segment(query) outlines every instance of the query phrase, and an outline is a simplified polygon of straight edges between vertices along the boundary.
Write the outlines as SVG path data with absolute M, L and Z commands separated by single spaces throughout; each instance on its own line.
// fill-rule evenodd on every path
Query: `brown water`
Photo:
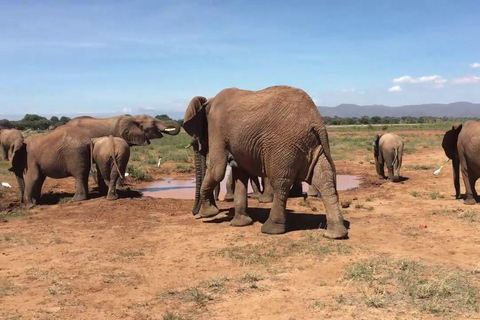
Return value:
M 174 179 L 169 179 L 153 182 L 148 185 L 144 188 L 139 190 L 147 197 L 160 198 L 187 199 L 194 199 L 195 195 L 195 178 L 185 179 L 186 180 Z M 358 187 L 360 183 L 360 177 L 353 175 L 337 175 L 337 189 L 338 191 L 353 189 Z M 219 199 L 223 199 L 226 193 L 226 177 L 221 183 Z M 303 192 L 307 192 L 308 188 L 308 184 L 303 181 Z M 249 194 L 253 192 L 249 183 L 248 190 Z

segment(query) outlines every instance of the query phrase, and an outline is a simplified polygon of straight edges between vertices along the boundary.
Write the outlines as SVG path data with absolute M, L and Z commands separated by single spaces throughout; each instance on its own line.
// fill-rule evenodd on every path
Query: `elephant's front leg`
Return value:
M 264 187 L 262 195 L 258 198 L 258 199 L 260 203 L 270 203 L 272 202 L 274 197 L 274 193 L 273 188 L 269 179 L 270 178 L 264 177 L 263 178 Z
M 73 201 L 80 201 L 85 200 L 87 199 L 88 191 L 88 179 L 89 173 L 87 170 L 85 174 L 84 172 L 81 176 L 75 176 L 75 187 L 76 191 L 74 197 L 70 200 Z
M 244 226 L 252 224 L 253 220 L 249 217 L 246 211 L 248 205 L 247 196 L 248 176 L 243 170 L 236 168 L 232 168 L 232 172 L 233 178 L 235 182 L 235 192 L 234 196 L 235 210 L 235 214 L 233 219 L 230 224 L 233 226 Z
M 27 208 L 30 208 L 37 204 L 40 198 L 41 194 L 41 189 L 45 178 L 40 172 L 36 165 L 31 165 L 27 171 L 25 175 L 25 183 L 24 200 Z
M 293 183 L 293 179 L 283 178 L 273 178 L 270 180 L 273 190 L 273 203 L 267 221 L 262 225 L 261 232 L 269 234 L 281 234 L 286 232 L 286 204 L 288 199 L 289 193 Z
M 324 234 L 324 237 L 334 239 L 338 239 L 347 238 L 348 232 L 344 224 L 344 220 L 340 208 L 338 194 L 336 189 L 334 180 L 335 180 L 333 169 L 324 154 L 322 154 L 319 159 L 317 164 L 315 167 L 312 181 L 312 185 L 321 193 L 323 202 L 326 210 L 327 224 L 327 228 Z
M 227 162 L 227 155 L 225 151 L 223 154 L 214 157 L 210 156 L 210 164 L 207 168 L 204 180 L 203 181 L 200 192 L 201 202 L 202 200 L 202 206 L 200 214 L 203 218 L 209 217 L 213 217 L 219 213 L 218 207 L 216 205 L 214 197 L 214 190 L 217 185 L 223 180 L 226 168 Z

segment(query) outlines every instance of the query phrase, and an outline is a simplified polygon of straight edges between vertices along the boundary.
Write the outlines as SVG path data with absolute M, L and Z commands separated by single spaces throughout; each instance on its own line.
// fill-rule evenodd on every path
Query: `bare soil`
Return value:
M 124 192 L 122 200 L 108 201 L 94 193 L 92 200 L 74 203 L 66 201 L 74 192 L 73 179 L 47 180 L 43 188 L 45 204 L 27 211 L 18 203 L 14 178 L 8 174 L 1 177 L 15 187 L 1 194 L 0 209 L 4 214 L 0 221 L 0 318 L 9 319 L 304 319 L 433 319 L 448 318 L 467 319 L 480 318 L 477 310 L 462 305 L 446 310 L 423 307 L 421 301 L 406 293 L 402 296 L 398 285 L 384 286 L 381 292 L 375 292 L 374 282 L 362 282 L 348 276 L 353 265 L 374 259 L 419 263 L 430 270 L 443 270 L 464 275 L 476 291 L 479 287 L 480 257 L 480 206 L 466 206 L 454 197 L 451 167 L 448 163 L 437 177 L 432 172 L 447 160 L 440 147 L 418 148 L 413 154 L 405 154 L 402 173 L 407 179 L 396 184 L 377 179 L 371 155 L 366 149 L 357 152 L 348 159 L 335 161 L 339 173 L 360 175 L 363 182 L 358 189 L 339 192 L 340 200 L 350 207 L 343 209 L 349 228 L 349 240 L 331 241 L 321 237 L 325 222 L 324 209 L 321 199 L 294 198 L 289 200 L 289 232 L 278 236 L 265 235 L 260 232 L 261 223 L 266 219 L 270 205 L 249 199 L 250 212 L 256 221 L 252 226 L 237 228 L 229 226 L 233 203 L 219 202 L 220 215 L 210 220 L 195 220 L 192 215 L 193 200 L 140 198 L 135 192 Z M 427 137 L 438 132 L 417 132 Z M 440 299 L 436 302 L 441 306 L 451 303 Z M 134 189 L 138 185 L 131 180 L 127 186 Z

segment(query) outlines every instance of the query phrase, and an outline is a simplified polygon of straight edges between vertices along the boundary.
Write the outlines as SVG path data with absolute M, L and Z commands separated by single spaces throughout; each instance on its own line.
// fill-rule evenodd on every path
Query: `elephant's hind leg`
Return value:
M 467 166 L 462 164 L 461 169 L 464 182 L 466 190 L 466 198 L 464 202 L 467 205 L 472 205 L 476 204 L 476 200 L 474 196 L 475 184 L 475 180 L 471 177 L 468 169 Z
M 234 197 L 235 209 L 235 214 L 233 219 L 229 225 L 236 226 L 244 226 L 249 225 L 254 222 L 246 212 L 248 204 L 247 196 L 248 176 L 242 169 L 232 168 L 232 173 L 235 183 L 235 193 Z
M 118 181 L 120 177 L 115 167 L 113 166 L 112 166 L 108 183 L 108 191 L 106 199 L 109 200 L 114 200 L 118 199 L 118 195 L 116 189 L 117 181 Z
M 268 234 L 281 234 L 286 232 L 286 205 L 290 189 L 293 183 L 293 179 L 283 178 L 273 178 L 270 180 L 273 190 L 273 202 L 271 211 L 267 220 L 262 226 L 261 231 Z
M 323 202 L 326 210 L 327 227 L 323 237 L 334 239 L 340 239 L 348 237 L 348 232 L 344 224 L 344 220 L 340 210 L 338 194 L 334 182 L 334 173 L 330 164 L 324 154 L 322 154 L 319 159 L 317 164 L 315 167 L 312 181 L 312 185 L 321 193 Z
M 70 200 L 73 201 L 80 201 L 85 200 L 87 199 L 88 191 L 88 177 L 89 173 L 87 170 L 86 174 L 82 174 L 82 176 L 75 177 L 75 183 L 76 191 L 74 197 Z

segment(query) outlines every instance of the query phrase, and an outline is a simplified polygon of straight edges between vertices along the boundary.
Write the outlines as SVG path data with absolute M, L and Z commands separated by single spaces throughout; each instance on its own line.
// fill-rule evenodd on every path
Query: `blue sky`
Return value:
M 335 106 L 341 103 L 400 105 L 426 103 L 447 103 L 457 101 L 480 102 L 480 3 L 476 1 L 420 1 L 179 1 L 106 1 L 2 0 L 0 4 L 0 114 L 51 113 L 62 114 L 108 112 L 118 113 L 127 112 L 136 113 L 151 109 L 181 115 L 194 95 L 212 96 L 227 86 L 254 90 L 278 84 L 292 85 L 303 89 L 320 105 Z

